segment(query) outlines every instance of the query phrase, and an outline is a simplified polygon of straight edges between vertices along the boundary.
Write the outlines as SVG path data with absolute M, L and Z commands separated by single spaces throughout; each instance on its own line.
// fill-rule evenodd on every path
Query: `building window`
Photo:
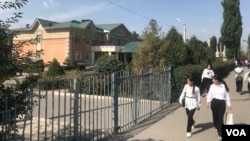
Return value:
M 98 46 L 99 44 L 99 40 L 92 40 L 92 42 L 91 42 L 93 46 Z
M 37 41 L 37 43 L 41 43 L 42 37 L 42 35 L 37 35 L 36 39 Z
M 90 40 L 86 39 L 85 42 L 86 44 L 90 44 Z
M 76 41 L 76 43 L 80 43 L 81 37 L 80 35 L 76 35 L 75 43 Z
M 38 51 L 37 49 L 36 54 L 36 60 L 40 60 L 41 58 L 41 51 L 40 50 Z
M 76 61 L 80 61 L 81 59 L 81 52 L 76 52 L 75 57 Z
M 90 52 L 87 52 L 86 55 L 86 60 L 90 60 Z
M 90 35 L 86 35 L 85 38 L 85 42 L 86 44 L 90 44 Z

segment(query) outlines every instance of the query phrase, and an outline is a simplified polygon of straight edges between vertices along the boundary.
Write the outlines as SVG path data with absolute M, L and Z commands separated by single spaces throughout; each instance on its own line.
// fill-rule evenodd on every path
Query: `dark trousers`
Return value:
M 186 109 L 187 121 L 187 127 L 186 131 L 188 132 L 192 132 L 191 131 L 192 126 L 195 122 L 193 118 L 194 114 L 196 110 L 197 109 L 194 109 L 190 110 L 186 108 L 185 111 Z
M 248 80 L 248 85 L 247 86 L 249 95 L 250 93 L 250 82 Z
M 214 127 L 216 128 L 219 136 L 223 135 L 222 134 L 222 125 L 224 124 L 223 120 L 226 108 L 226 105 L 225 100 L 223 100 L 213 99 L 211 103 L 211 107 L 213 120 Z
M 207 93 L 209 90 L 210 86 L 213 82 L 212 83 L 212 79 L 207 78 L 203 78 L 200 89 L 200 93 L 202 94 L 203 93 Z
M 236 79 L 236 92 L 242 92 L 243 82 L 243 80 L 237 81 Z

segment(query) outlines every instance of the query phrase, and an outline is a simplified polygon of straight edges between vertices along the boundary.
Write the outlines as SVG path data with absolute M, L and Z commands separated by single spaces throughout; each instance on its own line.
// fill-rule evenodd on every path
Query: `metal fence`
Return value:
M 11 116 L 16 116 L 16 105 L 13 105 L 13 107 L 8 107 L 7 102 L 8 104 L 8 100 L 6 97 L 5 99 L 1 99 L 1 102 L 4 103 L 3 105 L 5 110 L 1 111 L 0 112 L 0 139 L 1 141 L 5 141 L 13 139 L 15 140 L 15 136 L 14 135 L 14 139 L 11 135 L 13 134 L 15 135 L 16 133 L 16 131 L 12 129 L 14 129 L 16 125 L 16 119 L 12 120 Z
M 104 140 L 108 137 L 120 133 L 125 132 L 144 120 L 148 118 L 170 104 L 171 71 L 169 66 L 164 72 L 155 72 L 151 71 L 147 73 L 143 73 L 139 75 L 132 75 L 126 72 L 122 72 L 108 73 L 100 75 L 86 75 L 71 79 L 67 79 L 33 83 L 28 89 L 27 101 L 33 109 L 29 112 L 27 112 L 25 118 L 17 121 L 16 126 L 19 132 L 15 133 L 19 140 L 34 140 L 38 141 L 43 140 L 72 140 L 77 141 L 88 140 Z

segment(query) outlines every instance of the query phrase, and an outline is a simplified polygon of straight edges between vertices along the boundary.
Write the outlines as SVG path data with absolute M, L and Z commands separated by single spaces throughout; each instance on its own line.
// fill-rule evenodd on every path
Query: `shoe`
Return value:
M 202 97 L 206 97 L 207 93 L 203 93 L 202 96 Z
M 191 132 L 187 132 L 186 136 L 189 137 L 193 136 L 192 135 Z
M 217 139 L 222 140 L 222 137 L 220 136 L 217 137 L 219 138 Z

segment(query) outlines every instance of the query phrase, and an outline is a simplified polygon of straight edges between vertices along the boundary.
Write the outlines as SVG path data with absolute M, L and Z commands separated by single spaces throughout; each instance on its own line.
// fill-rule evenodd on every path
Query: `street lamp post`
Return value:
M 183 27 L 183 40 L 185 44 L 186 42 L 186 24 L 184 22 Z M 178 18 L 176 18 L 176 21 L 178 22 L 182 21 Z
M 183 24 L 183 40 L 185 44 L 186 42 L 186 24 Z

